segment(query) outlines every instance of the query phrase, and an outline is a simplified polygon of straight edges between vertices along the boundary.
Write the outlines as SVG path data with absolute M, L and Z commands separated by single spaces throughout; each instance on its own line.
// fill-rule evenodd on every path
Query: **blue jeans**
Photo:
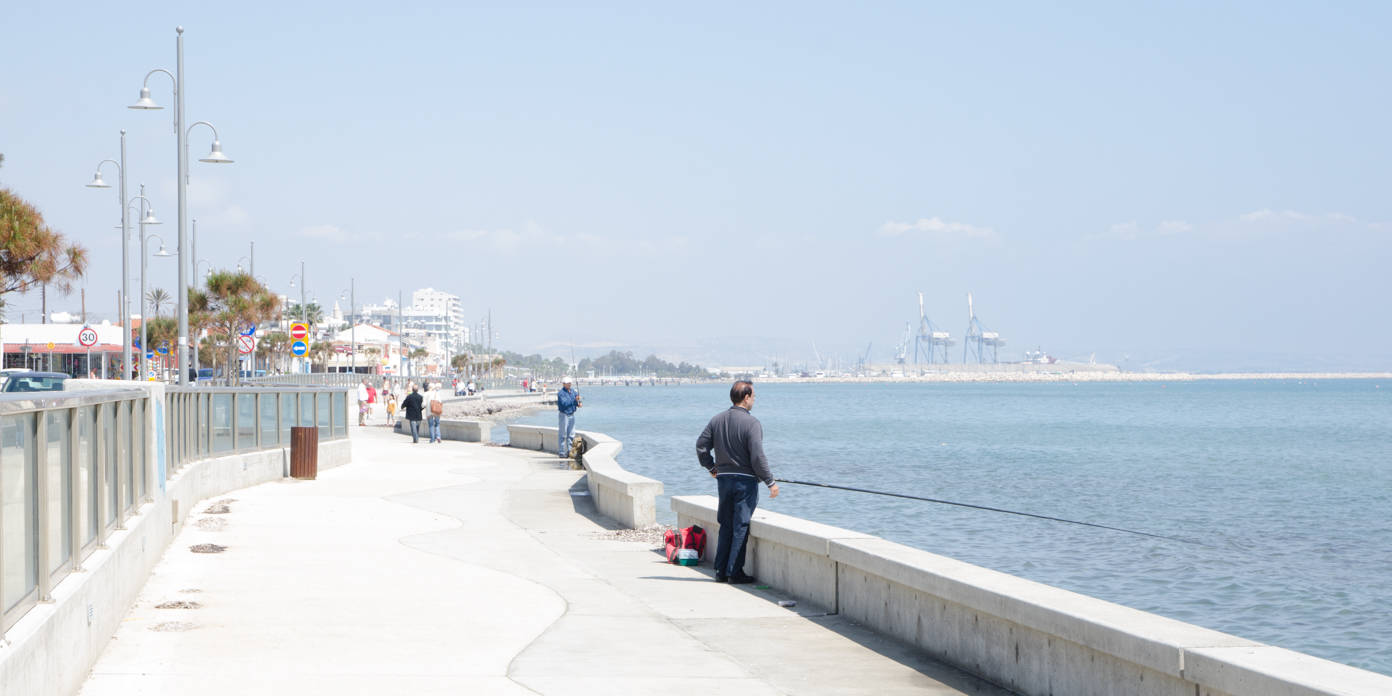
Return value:
M 429 435 L 431 443 L 440 441 L 440 417 L 432 415 L 428 417 Z
M 562 412 L 558 412 L 559 416 L 558 431 L 557 436 L 558 456 L 563 458 L 568 456 L 574 433 L 575 417 L 574 413 L 569 414 Z
M 719 525 L 718 546 L 713 567 L 718 576 L 732 577 L 743 573 L 751 519 L 758 502 L 760 481 L 753 476 L 726 475 L 717 477 L 718 501 L 717 521 Z
M 418 441 L 421 420 L 408 420 L 409 425 L 414 444 Z

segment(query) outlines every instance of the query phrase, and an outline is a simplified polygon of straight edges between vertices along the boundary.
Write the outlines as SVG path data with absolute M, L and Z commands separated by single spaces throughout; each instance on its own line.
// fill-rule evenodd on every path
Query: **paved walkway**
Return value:
M 227 514 L 210 514 L 208 502 L 197 505 L 81 690 L 83 696 L 118 694 L 606 694 L 999 694 L 1004 693 L 816 608 L 781 609 L 776 592 L 712 583 L 709 569 L 667 565 L 651 543 L 618 540 L 608 519 L 596 515 L 578 473 L 539 453 L 452 442 L 415 445 L 381 427 L 353 428 L 353 464 L 322 472 L 317 481 L 279 481 L 229 493 Z M 190 546 L 209 543 L 227 547 L 221 554 L 191 553 Z M 197 608 L 158 608 L 168 602 L 197 602 Z

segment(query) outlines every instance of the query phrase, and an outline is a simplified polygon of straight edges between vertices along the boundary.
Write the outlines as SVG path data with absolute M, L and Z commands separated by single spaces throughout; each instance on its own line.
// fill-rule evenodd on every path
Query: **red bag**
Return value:
M 677 531 L 671 529 L 665 530 L 664 537 L 667 560 L 674 564 L 691 566 L 698 565 L 703 558 L 706 546 L 706 533 L 701 527 L 694 525 Z

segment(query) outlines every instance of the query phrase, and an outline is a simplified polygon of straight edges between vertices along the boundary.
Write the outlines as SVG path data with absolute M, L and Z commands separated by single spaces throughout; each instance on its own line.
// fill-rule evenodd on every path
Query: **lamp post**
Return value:
M 350 322 L 350 356 L 351 372 L 356 376 L 356 328 L 355 305 L 355 278 L 350 277 L 350 287 L 347 293 L 350 304 L 349 320 Z M 342 292 L 339 299 L 344 299 Z
M 160 239 L 160 248 L 153 256 L 164 258 L 176 255 L 165 249 L 165 243 L 160 235 L 152 233 L 144 236 L 143 230 L 144 224 L 149 224 L 142 221 L 141 260 L 141 285 L 140 289 L 141 297 L 141 314 L 142 318 L 141 335 L 141 347 L 140 359 L 142 377 L 146 374 L 149 368 L 146 356 L 149 349 L 147 338 L 147 319 L 146 308 L 148 301 L 146 294 L 146 275 L 148 255 L 146 251 L 146 244 L 150 238 Z
M 302 323 L 307 323 L 307 307 L 305 303 L 305 280 L 304 282 L 305 266 L 303 259 L 301 262 L 301 270 L 299 274 L 292 274 L 292 278 L 289 285 L 292 289 L 296 287 L 296 279 L 298 279 L 301 297 L 300 310 Z
M 129 318 L 128 287 L 129 283 L 128 260 L 129 223 L 128 218 L 128 203 L 126 199 L 126 132 L 123 128 L 120 132 L 120 161 L 104 159 L 97 166 L 93 181 L 85 186 L 93 188 L 111 188 L 101 179 L 101 166 L 106 163 L 111 163 L 117 167 L 119 179 L 118 200 L 121 210 L 122 281 L 120 305 L 124 316 L 121 320 L 123 331 L 123 363 L 121 379 L 128 379 L 131 362 L 131 338 L 128 324 Z
M 187 137 L 193 128 L 199 125 L 206 125 L 213 130 L 214 139 L 209 154 L 199 161 L 213 163 L 232 163 L 222 152 L 218 133 L 213 125 L 204 121 L 198 121 L 184 129 L 184 102 L 186 87 L 183 71 L 183 26 L 176 28 L 176 75 L 162 68 L 152 70 L 145 76 L 138 102 L 128 108 L 143 110 L 163 109 L 151 99 L 148 84 L 149 77 L 157 72 L 166 74 L 173 82 L 175 105 L 174 123 L 177 140 L 178 238 L 177 246 L 179 258 L 177 306 L 178 310 L 178 384 L 188 384 L 187 370 L 189 365 L 188 344 L 188 307 L 187 300 L 190 257 L 186 230 L 187 212 Z
M 146 208 L 150 201 L 144 196 L 145 186 L 141 183 L 140 195 L 131 200 L 141 200 L 141 209 L 148 213 L 141 216 L 139 232 L 141 241 L 140 250 L 140 277 L 139 300 L 141 319 L 141 334 L 140 353 L 137 362 L 138 366 L 137 379 L 144 380 L 148 369 L 147 356 L 149 349 L 146 325 L 148 316 L 145 310 L 146 276 L 146 262 L 147 258 L 145 229 L 147 225 L 162 224 L 154 218 L 152 206 Z M 161 239 L 161 251 L 164 251 L 162 237 Z

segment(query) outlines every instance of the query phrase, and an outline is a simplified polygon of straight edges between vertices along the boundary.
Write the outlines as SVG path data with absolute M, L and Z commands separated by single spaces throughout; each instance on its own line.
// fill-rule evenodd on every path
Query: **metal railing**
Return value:
M 289 445 L 290 426 L 316 425 L 320 441 L 347 437 L 349 415 L 347 390 L 282 388 L 260 389 L 169 387 L 162 400 L 139 388 L 54 393 L 50 396 L 0 397 L 0 636 L 37 603 L 51 599 L 52 588 L 80 565 L 147 503 L 152 503 L 163 486 L 157 476 L 173 477 L 184 466 L 200 459 Z

